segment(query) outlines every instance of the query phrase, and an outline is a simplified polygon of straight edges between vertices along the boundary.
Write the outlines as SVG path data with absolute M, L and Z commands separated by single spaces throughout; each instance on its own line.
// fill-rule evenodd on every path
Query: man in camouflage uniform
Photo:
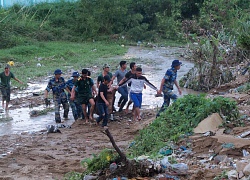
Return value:
M 70 100 L 71 95 L 71 91 L 75 83 L 78 79 L 80 75 L 78 72 L 73 72 L 71 77 L 73 77 L 73 79 L 68 80 L 66 83 L 66 89 L 68 92 L 68 96 L 70 107 L 71 107 L 73 116 L 75 120 L 76 120 L 81 117 L 84 119 L 84 116 L 82 110 L 81 104 L 78 103 L 76 99 L 74 100 Z M 76 90 L 76 98 L 77 96 L 77 88 Z
M 64 119 L 68 119 L 69 106 L 66 93 L 65 93 L 64 89 L 66 88 L 66 84 L 64 79 L 65 78 L 61 77 L 62 72 L 60 69 L 56 69 L 54 73 L 54 78 L 50 79 L 47 86 L 45 90 L 45 95 L 44 93 L 45 99 L 45 104 L 48 105 L 48 93 L 52 88 L 53 95 L 53 99 L 55 107 L 55 119 L 56 123 L 61 123 L 60 110 L 60 104 L 64 105 L 63 106 L 64 112 L 64 116 L 63 114 Z
M 160 110 L 157 115 L 158 117 L 162 111 L 163 112 L 167 107 L 168 107 L 170 103 L 170 99 L 172 99 L 174 101 L 178 100 L 177 99 L 177 95 L 173 93 L 173 88 L 174 84 L 175 84 L 177 88 L 180 95 L 182 94 L 182 92 L 180 88 L 176 79 L 177 77 L 177 71 L 179 70 L 182 63 L 178 60 L 174 60 L 172 63 L 172 64 L 171 68 L 166 71 L 166 73 L 161 82 L 159 93 L 163 92 L 164 96 L 164 101 Z

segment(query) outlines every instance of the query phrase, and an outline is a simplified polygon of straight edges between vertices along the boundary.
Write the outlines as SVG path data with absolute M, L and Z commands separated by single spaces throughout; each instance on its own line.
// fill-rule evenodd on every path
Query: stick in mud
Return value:
M 112 144 L 112 145 L 117 152 L 121 158 L 123 162 L 126 162 L 127 160 L 126 156 L 119 148 L 116 144 L 113 138 L 113 137 L 109 131 L 109 129 L 106 129 L 105 132 L 102 132 L 108 136 Z

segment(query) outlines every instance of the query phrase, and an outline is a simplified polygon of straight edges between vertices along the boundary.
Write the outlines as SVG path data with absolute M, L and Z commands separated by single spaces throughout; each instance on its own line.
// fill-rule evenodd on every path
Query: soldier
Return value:
M 97 94 L 95 86 L 93 81 L 88 75 L 89 73 L 87 69 L 82 69 L 82 75 L 75 83 L 72 89 L 71 94 L 71 98 L 69 99 L 74 100 L 75 98 L 75 89 L 78 88 L 78 93 L 77 100 L 82 106 L 83 111 L 86 122 L 87 124 L 88 122 L 88 118 L 86 110 L 87 105 L 90 103 L 91 105 L 89 119 L 93 120 L 93 113 L 95 104 L 94 99 L 91 92 L 91 88 L 93 90 L 93 94 Z
M 161 83 L 159 93 L 163 92 L 164 96 L 164 101 L 161 108 L 157 114 L 157 118 L 159 116 L 161 112 L 162 112 L 168 107 L 170 103 L 170 99 L 172 99 L 174 101 L 178 100 L 177 99 L 177 95 L 173 93 L 173 87 L 175 84 L 177 88 L 180 95 L 182 94 L 182 92 L 178 83 L 176 79 L 177 77 L 177 71 L 179 70 L 182 63 L 178 60 L 174 60 L 173 59 L 171 68 L 166 71 L 165 75 L 162 80 Z
M 77 100 L 70 100 L 71 95 L 71 91 L 75 83 L 78 79 L 80 75 L 77 71 L 75 72 L 73 72 L 71 77 L 73 77 L 73 79 L 68 80 L 66 83 L 66 89 L 68 93 L 68 97 L 70 106 L 71 107 L 73 116 L 75 120 L 76 120 L 82 116 L 83 120 L 84 118 L 82 110 L 81 104 L 78 103 Z M 76 91 L 76 98 L 77 96 L 77 89 Z
M 45 102 L 46 106 L 47 106 L 49 102 L 48 99 L 48 93 L 52 88 L 53 95 L 53 99 L 55 107 L 55 119 L 56 123 L 61 123 L 60 110 L 60 104 L 63 104 L 64 114 L 63 116 L 66 121 L 68 119 L 69 105 L 68 103 L 67 96 L 64 90 L 66 88 L 66 84 L 64 79 L 65 78 L 61 77 L 62 72 L 60 69 L 56 69 L 54 73 L 54 78 L 50 79 L 44 93 L 45 98 Z
M 20 80 L 16 78 L 12 72 L 10 72 L 10 66 L 8 63 L 5 67 L 4 73 L 3 71 L 0 75 L 1 82 L 0 87 L 1 85 L 2 100 L 2 108 L 4 108 L 4 101 L 6 101 L 5 110 L 8 111 L 8 107 L 10 100 L 10 93 L 11 95 L 10 86 L 10 79 L 12 78 L 21 84 L 23 84 Z

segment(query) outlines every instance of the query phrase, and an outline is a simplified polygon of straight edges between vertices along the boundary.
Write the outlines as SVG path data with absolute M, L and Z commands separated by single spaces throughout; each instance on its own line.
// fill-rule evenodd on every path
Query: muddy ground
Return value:
M 27 132 L 24 128 L 22 133 L 10 133 L 0 136 L 0 179 L 16 179 L 20 180 L 25 179 L 63 179 L 65 174 L 72 171 L 83 172 L 84 170 L 80 163 L 84 158 L 91 157 L 92 154 L 100 152 L 103 148 L 113 148 L 108 138 L 102 133 L 103 129 L 93 123 L 85 124 L 82 120 L 75 121 L 69 120 L 72 128 L 61 128 L 61 133 L 51 133 L 47 134 L 46 129 L 33 132 Z M 217 150 L 217 154 L 225 154 L 229 157 L 235 158 L 239 160 L 242 158 L 242 149 L 249 150 L 250 143 L 246 142 L 241 142 L 236 139 L 230 139 L 234 136 L 246 131 L 248 127 L 233 129 L 230 134 L 225 136 L 221 130 L 216 134 L 221 137 L 205 137 L 200 135 L 191 137 L 194 154 L 181 160 L 189 165 L 189 175 L 182 178 L 185 179 L 212 179 L 223 170 L 220 165 L 212 167 L 213 161 L 209 165 L 200 163 L 200 161 L 209 158 L 209 154 L 212 149 L 214 150 L 222 144 L 228 141 L 237 142 L 235 149 L 226 151 L 222 149 Z M 120 113 L 115 114 L 116 121 L 109 121 L 109 129 L 113 136 L 117 144 L 125 153 L 130 143 L 142 128 L 146 126 L 155 119 L 156 107 L 157 103 L 143 109 L 142 122 L 131 122 L 131 112 L 127 115 Z M 233 98 L 239 103 L 239 107 L 242 115 L 250 115 L 249 110 L 249 95 L 246 93 L 242 94 L 236 93 L 220 93 L 223 92 L 228 92 L 229 89 L 234 88 L 247 81 L 246 77 L 238 77 L 238 79 L 230 84 L 213 90 L 210 93 L 211 96 L 221 95 Z M 12 98 L 11 103 L 11 109 L 15 110 L 24 107 L 28 107 L 32 102 L 35 107 L 43 104 L 43 100 L 42 96 L 33 96 L 30 94 L 26 96 L 17 98 Z M 151 99 L 154 103 L 155 98 L 151 90 L 147 93 L 150 95 L 144 102 L 145 106 Z M 228 169 L 233 169 L 233 167 L 226 163 L 222 165 Z M 182 52 L 178 52 L 178 55 L 172 54 L 171 58 L 177 57 Z M 152 53 L 148 53 L 149 58 L 153 58 Z M 162 61 L 158 60 L 158 65 L 161 65 Z M 149 51 L 159 51 L 156 48 Z M 133 51 L 141 50 L 135 48 Z M 171 53 L 171 47 L 168 51 Z M 62 123 L 68 124 L 66 121 Z M 152 73 L 148 76 L 153 76 Z

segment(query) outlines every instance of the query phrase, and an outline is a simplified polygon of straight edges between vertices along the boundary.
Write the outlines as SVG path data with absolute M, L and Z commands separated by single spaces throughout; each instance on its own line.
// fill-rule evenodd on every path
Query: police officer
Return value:
M 75 83 L 78 79 L 80 75 L 77 71 L 75 72 L 73 72 L 71 77 L 73 77 L 73 79 L 69 79 L 66 83 L 66 89 L 68 93 L 68 97 L 70 106 L 71 107 L 73 116 L 75 120 L 76 120 L 81 117 L 84 119 L 84 117 L 81 105 L 76 99 L 74 100 L 70 100 L 71 95 L 71 91 Z M 77 88 L 76 90 L 76 97 L 77 95 Z
M 64 79 L 65 78 L 61 77 L 62 71 L 59 69 L 58 69 L 54 71 L 54 78 L 50 79 L 44 93 L 45 99 L 45 104 L 48 105 L 48 93 L 52 88 L 53 95 L 53 99 L 55 107 L 55 119 L 56 123 L 61 123 L 60 111 L 60 104 L 64 105 L 63 106 L 64 112 L 64 116 L 63 114 L 64 119 L 68 119 L 69 106 L 66 93 L 65 93 L 64 89 L 66 88 L 66 84 Z

